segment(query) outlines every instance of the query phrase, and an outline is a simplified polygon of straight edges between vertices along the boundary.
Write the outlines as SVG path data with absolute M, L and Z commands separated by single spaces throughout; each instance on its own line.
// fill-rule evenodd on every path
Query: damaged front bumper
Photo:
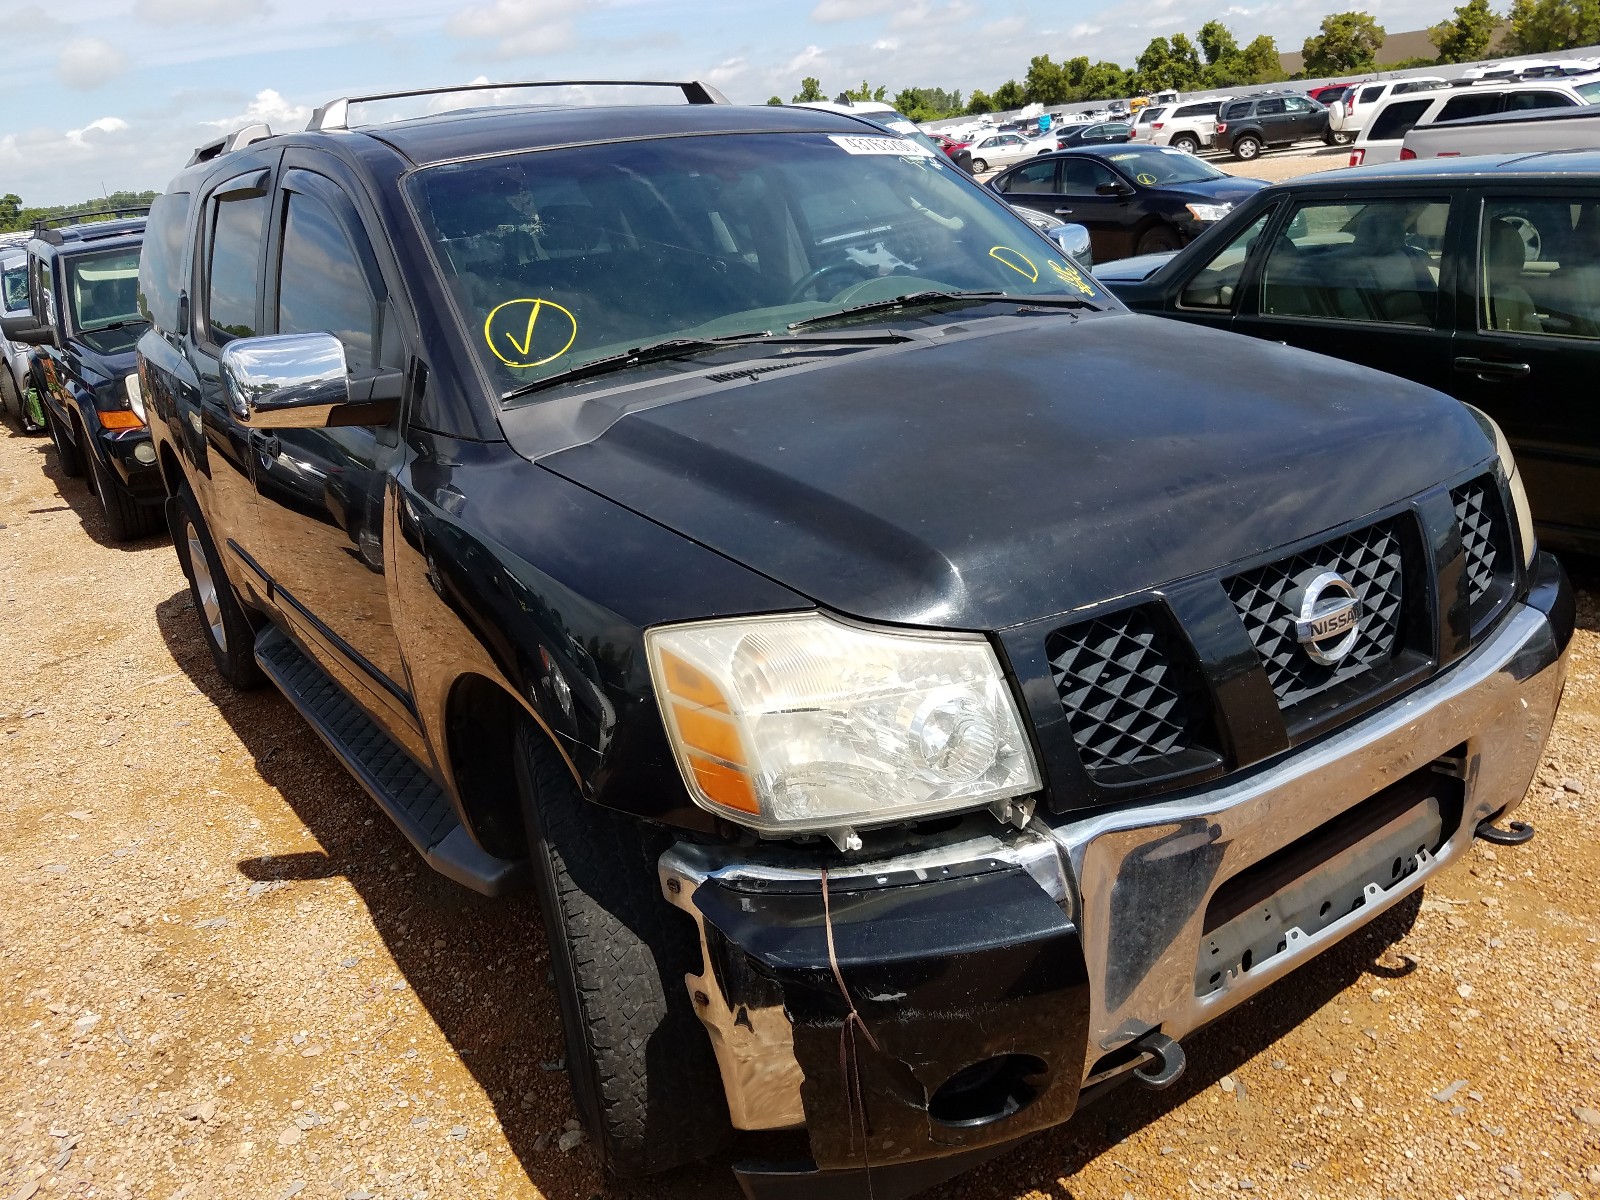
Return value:
M 823 872 L 775 855 L 679 843 L 659 861 L 664 895 L 699 925 L 705 966 L 685 981 L 714 1046 L 736 1129 L 806 1128 L 813 1165 L 833 1186 L 830 1195 L 906 1195 L 1073 1113 L 1085 1093 L 1135 1070 L 1152 1074 L 1152 1050 L 1199 1029 L 1399 901 L 1467 850 L 1481 821 L 1497 820 L 1521 801 L 1541 756 L 1564 685 L 1573 600 L 1558 566 L 1544 557 L 1532 591 L 1469 656 L 1403 698 L 1290 755 L 1196 793 L 1075 819 L 1037 816 L 1027 825 L 834 871 Z M 751 1193 L 783 1194 L 798 1175 L 747 1173 Z

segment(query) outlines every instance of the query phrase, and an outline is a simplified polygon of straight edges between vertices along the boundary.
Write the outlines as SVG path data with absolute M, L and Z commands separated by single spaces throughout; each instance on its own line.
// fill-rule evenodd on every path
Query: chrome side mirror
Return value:
M 1091 238 L 1087 228 L 1079 224 L 1062 224 L 1054 227 L 1048 231 L 1047 236 L 1066 254 L 1075 260 L 1084 268 L 1092 267 L 1093 259 Z
M 337 338 L 327 332 L 238 338 L 224 345 L 219 363 L 229 410 L 240 423 L 254 429 L 295 428 L 319 428 L 344 422 L 335 421 L 335 410 L 352 402 L 344 347 Z

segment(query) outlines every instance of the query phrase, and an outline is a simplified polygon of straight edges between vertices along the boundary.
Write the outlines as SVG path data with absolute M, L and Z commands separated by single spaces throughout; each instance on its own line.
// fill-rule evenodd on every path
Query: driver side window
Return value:
M 1116 178 L 1109 168 L 1085 158 L 1061 160 L 1060 193 L 1064 195 L 1086 197 L 1095 196 L 1097 186 L 1103 183 L 1114 183 Z
M 1015 171 L 1007 178 L 1003 190 L 1007 194 L 1054 194 L 1057 190 L 1056 182 L 1057 162 L 1046 161 L 1030 164 Z

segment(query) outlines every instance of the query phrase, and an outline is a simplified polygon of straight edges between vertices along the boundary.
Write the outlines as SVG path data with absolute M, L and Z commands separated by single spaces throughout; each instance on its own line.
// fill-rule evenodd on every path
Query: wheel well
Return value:
M 451 770 L 469 827 L 486 850 L 503 858 L 520 859 L 527 855 L 527 843 L 515 776 L 514 759 L 518 723 L 527 719 L 524 708 L 504 689 L 481 675 L 465 675 L 455 683 L 447 703 L 446 740 Z

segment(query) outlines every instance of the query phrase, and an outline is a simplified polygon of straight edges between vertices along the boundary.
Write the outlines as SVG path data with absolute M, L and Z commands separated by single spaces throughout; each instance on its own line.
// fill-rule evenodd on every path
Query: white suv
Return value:
M 1351 150 L 1349 165 L 1356 166 L 1398 161 L 1406 134 L 1417 124 L 1441 124 L 1494 113 L 1526 111 L 1584 106 L 1600 102 L 1600 73 L 1572 78 L 1513 83 L 1479 83 L 1418 95 L 1393 96 L 1376 109 Z
M 1331 144 L 1349 144 L 1359 136 L 1376 110 L 1391 97 L 1448 88 L 1446 81 L 1437 77 L 1420 77 L 1393 81 L 1367 81 L 1351 85 L 1342 96 L 1329 106 L 1329 140 Z
M 1148 138 L 1139 138 L 1160 146 L 1167 146 L 1185 153 L 1196 154 L 1201 148 L 1210 147 L 1214 144 L 1219 109 L 1233 97 L 1225 96 L 1206 100 L 1181 103 L 1164 110 L 1161 116 L 1151 123 Z

